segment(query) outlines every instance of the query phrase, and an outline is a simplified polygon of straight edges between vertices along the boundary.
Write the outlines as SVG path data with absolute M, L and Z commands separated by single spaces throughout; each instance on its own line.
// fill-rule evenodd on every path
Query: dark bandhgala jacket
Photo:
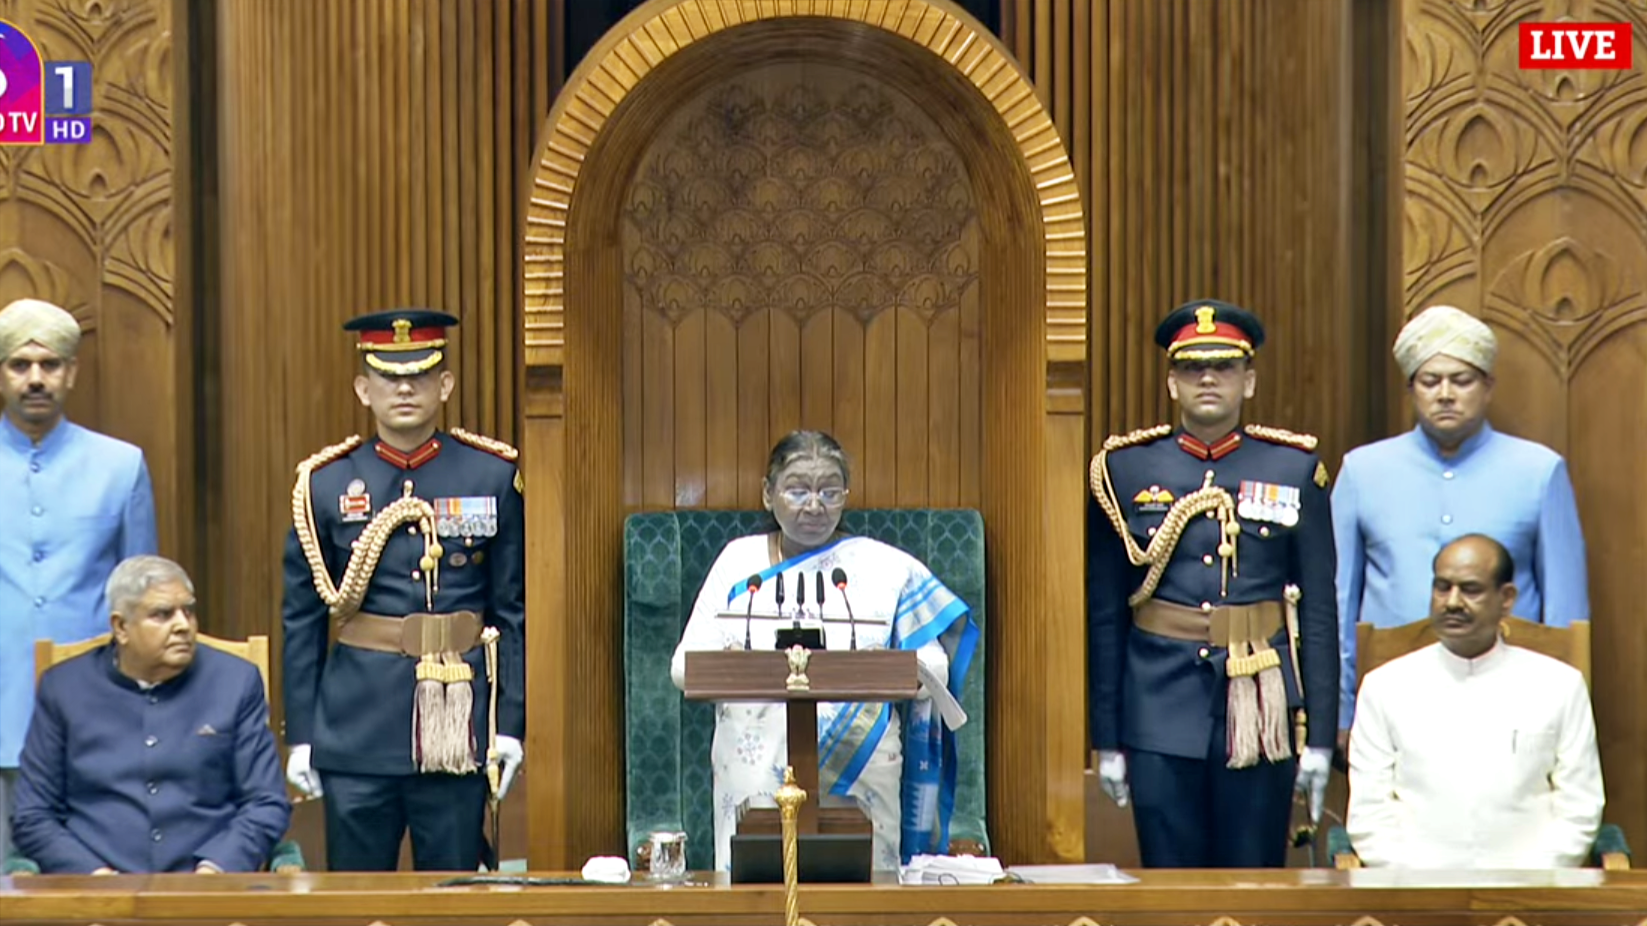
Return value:
M 193 871 L 203 859 L 228 872 L 255 871 L 265 864 L 291 817 L 259 670 L 246 660 L 199 645 L 192 664 L 178 677 L 146 690 L 117 669 L 115 645 L 110 644 L 57 665 L 43 675 L 22 754 L 14 817 L 14 842 L 47 873 L 87 873 L 104 866 L 126 873 Z

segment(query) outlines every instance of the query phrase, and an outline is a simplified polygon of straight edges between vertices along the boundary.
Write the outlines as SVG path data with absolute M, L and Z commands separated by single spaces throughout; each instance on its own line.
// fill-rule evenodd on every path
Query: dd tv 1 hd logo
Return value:
M 43 61 L 36 45 L 22 30 L 0 19 L 0 145 L 85 144 L 91 140 L 92 68 L 89 61 Z
M 1524 69 L 1630 69 L 1632 65 L 1633 35 L 1631 23 L 1546 22 L 1542 23 L 1520 23 L 1519 28 L 1519 68 Z

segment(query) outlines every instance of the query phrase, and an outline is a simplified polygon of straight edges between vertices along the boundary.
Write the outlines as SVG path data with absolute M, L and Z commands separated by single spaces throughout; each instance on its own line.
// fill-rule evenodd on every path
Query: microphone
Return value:
M 752 650 L 751 631 L 752 609 L 755 595 L 762 586 L 762 577 L 758 574 L 752 574 L 747 581 L 747 588 L 748 600 L 746 608 L 746 627 L 745 650 Z
M 783 573 L 779 572 L 776 576 L 775 599 L 780 619 L 785 599 L 785 590 Z
M 853 651 L 857 649 L 855 630 L 855 618 L 851 608 L 849 599 L 846 594 L 847 577 L 843 568 L 837 567 L 832 570 L 831 579 L 833 583 L 840 592 L 842 600 L 848 612 L 850 633 L 850 647 Z M 821 570 L 818 577 L 821 583 L 822 577 Z
M 823 574 L 820 569 L 815 575 L 816 602 L 818 606 L 821 619 L 825 595 L 825 583 Z

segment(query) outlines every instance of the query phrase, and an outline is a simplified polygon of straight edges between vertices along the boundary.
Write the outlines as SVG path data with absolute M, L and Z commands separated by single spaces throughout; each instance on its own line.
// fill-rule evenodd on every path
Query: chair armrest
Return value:
M 3 863 L 0 867 L 0 874 L 14 877 L 36 875 L 40 874 L 40 867 L 35 861 L 13 849 L 5 858 Z
M 1622 828 L 1615 824 L 1604 824 L 1600 826 L 1592 848 L 1592 858 L 1599 862 L 1602 868 L 1609 870 L 1628 870 L 1631 866 L 1631 854 Z
M 304 858 L 299 844 L 294 840 L 282 840 L 276 846 L 271 856 L 269 866 L 270 871 L 277 874 L 293 874 L 302 873 L 306 870 Z
M 1335 868 L 1341 870 L 1349 870 L 1361 868 L 1362 864 L 1354 849 L 1346 830 L 1341 825 L 1328 828 L 1326 841 L 1327 853 Z

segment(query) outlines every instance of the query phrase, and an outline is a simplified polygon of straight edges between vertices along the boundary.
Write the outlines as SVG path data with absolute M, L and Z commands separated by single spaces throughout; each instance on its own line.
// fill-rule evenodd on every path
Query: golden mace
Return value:
M 780 809 L 782 833 L 782 847 L 785 893 L 785 926 L 798 926 L 801 922 L 798 911 L 798 813 L 808 794 L 796 784 L 793 766 L 786 767 L 784 784 L 777 791 L 775 797 Z

